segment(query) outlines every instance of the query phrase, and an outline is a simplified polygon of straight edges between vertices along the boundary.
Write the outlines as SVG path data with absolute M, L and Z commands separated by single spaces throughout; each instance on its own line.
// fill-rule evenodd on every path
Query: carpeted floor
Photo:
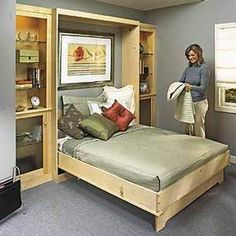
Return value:
M 190 205 L 169 221 L 164 229 L 157 234 L 154 230 L 154 217 L 150 214 L 135 207 L 92 186 L 84 182 L 74 179 L 58 184 L 51 182 L 27 191 L 23 192 L 22 198 L 25 206 L 0 222 L 0 236 L 32 236 L 34 235 L 47 236 L 55 235 L 64 236 L 152 236 L 156 235 L 167 236 L 209 236 L 236 236 L 236 165 L 232 165 L 226 168 L 225 181 L 220 185 L 214 187 Z M 24 209 L 27 214 L 22 214 Z

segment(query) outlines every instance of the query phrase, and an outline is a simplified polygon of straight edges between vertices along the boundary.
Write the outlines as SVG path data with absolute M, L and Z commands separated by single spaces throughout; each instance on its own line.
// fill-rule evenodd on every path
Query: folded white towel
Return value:
M 195 112 L 192 99 L 191 92 L 186 92 L 185 89 L 185 84 L 181 82 L 174 82 L 169 86 L 167 94 L 167 100 L 170 101 L 175 101 L 176 99 L 176 104 L 175 119 L 177 119 L 179 121 L 192 124 L 195 123 L 194 116 Z
M 191 92 L 189 92 L 183 91 L 178 97 L 176 102 L 176 106 L 175 119 L 177 119 L 179 121 L 192 124 L 195 123 L 194 116 L 195 112 L 192 99 Z
M 185 88 L 185 84 L 181 82 L 175 82 L 171 84 L 168 89 L 167 94 L 167 99 L 168 101 L 173 100 L 173 101 L 177 99 L 177 98 L 181 93 L 184 89 Z

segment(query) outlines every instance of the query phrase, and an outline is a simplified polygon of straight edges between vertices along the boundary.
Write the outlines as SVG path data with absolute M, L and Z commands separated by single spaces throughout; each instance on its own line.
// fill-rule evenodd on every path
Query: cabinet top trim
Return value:
M 144 23 L 140 23 L 140 30 L 143 31 L 148 31 L 152 32 L 156 30 L 156 26 L 151 24 Z
M 82 19 L 80 20 L 83 21 L 87 21 L 91 23 L 97 23 L 114 25 L 123 26 L 139 26 L 139 21 L 123 18 L 97 14 L 84 12 L 78 11 L 69 10 L 65 9 L 58 8 L 56 9 L 58 17 L 60 15 L 65 16 Z
M 51 15 L 52 13 L 52 9 L 48 8 L 41 7 L 35 6 L 26 5 L 22 4 L 16 4 L 16 13 L 18 16 L 18 13 L 22 11 L 23 12 L 28 12 L 32 13 L 32 12 L 34 13 Z

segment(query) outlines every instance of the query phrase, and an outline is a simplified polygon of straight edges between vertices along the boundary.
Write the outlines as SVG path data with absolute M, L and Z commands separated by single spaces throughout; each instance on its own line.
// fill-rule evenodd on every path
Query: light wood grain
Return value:
M 18 47 L 25 47 L 25 43 L 29 47 L 35 47 L 39 52 L 39 64 L 30 66 L 37 67 L 44 70 L 45 74 L 43 78 L 45 87 L 39 89 L 35 88 L 16 91 L 16 105 L 23 105 L 27 108 L 31 108 L 30 99 L 33 96 L 39 96 L 42 105 L 36 109 L 25 109 L 24 111 L 16 113 L 17 122 L 20 122 L 21 119 L 36 118 L 40 116 L 42 119 L 42 148 L 43 168 L 21 175 L 22 181 L 23 189 L 27 189 L 52 180 L 52 162 L 51 160 L 53 143 L 54 145 L 54 151 L 56 141 L 55 136 L 52 131 L 53 131 L 54 124 L 52 121 L 52 113 L 55 113 L 55 107 L 54 100 L 52 98 L 53 91 L 55 91 L 55 86 L 52 85 L 52 77 L 54 73 L 52 70 L 52 9 L 40 7 L 17 4 L 16 7 L 16 33 L 22 33 L 22 35 L 29 33 L 30 35 L 34 34 L 38 35 L 35 41 L 29 39 L 25 41 L 18 39 L 17 41 Z M 21 67 L 25 71 L 21 75 L 23 80 L 27 80 L 27 67 L 22 63 L 16 67 Z
M 157 76 L 156 65 L 157 55 L 157 51 L 156 46 L 157 42 L 156 37 L 156 28 L 154 25 L 148 24 L 140 23 L 140 42 L 141 44 L 144 48 L 144 53 L 140 55 L 140 61 L 141 59 L 143 65 L 149 69 L 149 75 L 145 78 L 148 82 L 149 86 L 149 93 L 147 94 L 140 94 L 140 102 L 149 99 L 150 101 L 150 111 L 142 111 L 145 112 L 149 112 L 150 114 L 150 122 L 151 126 L 157 126 L 156 115 L 156 110 L 157 112 L 156 105 L 156 96 Z M 140 110 L 141 114 L 142 110 Z
M 138 185 L 130 182 L 107 172 L 82 162 L 79 160 L 66 155 L 60 152 L 58 153 L 59 167 L 69 173 L 84 180 L 89 183 L 134 205 L 142 209 L 151 213 L 155 216 L 155 230 L 160 231 L 165 226 L 167 221 L 202 194 L 214 185 L 223 181 L 223 169 L 228 165 L 229 159 L 229 152 L 227 151 L 205 164 L 198 168 L 163 190 L 156 192 Z
M 120 198 L 145 210 L 153 214 L 156 214 L 156 199 L 157 201 L 156 193 L 153 191 L 120 178 L 114 175 L 108 173 L 102 170 L 82 162 L 74 158 L 72 158 L 64 154 L 59 152 L 59 168 L 60 168 L 75 176 L 76 176 L 97 187 Z

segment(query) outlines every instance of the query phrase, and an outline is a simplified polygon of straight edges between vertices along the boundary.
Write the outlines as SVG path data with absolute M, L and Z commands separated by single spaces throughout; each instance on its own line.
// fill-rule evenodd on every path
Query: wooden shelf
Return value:
M 19 44 L 23 43 L 24 44 L 46 44 L 46 41 L 40 41 L 26 40 L 20 40 L 16 39 L 16 43 Z
M 153 56 L 155 54 L 152 52 L 143 52 L 145 53 L 141 53 L 140 56 Z
M 16 84 L 15 87 L 16 90 L 22 90 L 29 89 L 33 89 L 32 86 L 32 84 Z
M 156 96 L 156 93 L 148 93 L 146 94 L 140 94 L 140 100 L 148 99 L 154 96 Z
M 40 141 L 41 142 L 33 141 L 34 140 L 25 142 L 23 141 L 18 141 L 17 139 L 16 144 L 16 148 L 19 149 L 30 146 L 35 145 L 42 145 L 42 142 Z
M 15 86 L 16 90 L 35 90 L 46 89 L 44 87 L 42 88 L 33 88 L 31 84 L 31 88 L 30 85 L 17 85 Z
M 29 116 L 31 114 L 37 115 L 37 113 L 41 113 L 40 114 L 44 112 L 50 111 L 53 109 L 51 108 L 39 107 L 35 109 L 27 109 L 23 111 L 19 112 L 16 112 L 16 119 L 21 118 L 25 116 Z

